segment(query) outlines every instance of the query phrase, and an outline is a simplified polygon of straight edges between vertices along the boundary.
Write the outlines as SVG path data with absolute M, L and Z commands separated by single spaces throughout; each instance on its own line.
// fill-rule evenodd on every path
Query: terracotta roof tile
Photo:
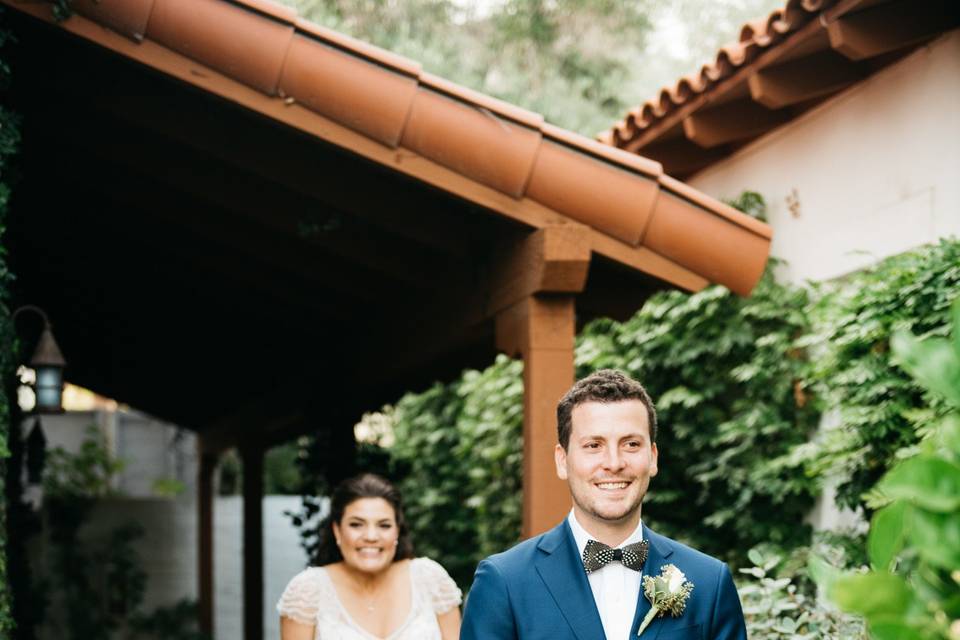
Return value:
M 622 146 L 654 122 L 663 118 L 693 98 L 708 91 L 720 81 L 731 75 L 739 68 L 756 58 L 759 53 L 781 41 L 784 37 L 818 16 L 821 11 L 828 6 L 834 4 L 836 0 L 789 0 L 784 8 L 778 9 L 763 17 L 752 20 L 741 27 L 738 41 L 722 46 L 713 60 L 703 65 L 699 71 L 684 76 L 673 84 L 662 88 L 656 97 L 629 111 L 626 117 L 598 136 L 603 142 L 617 146 Z
M 707 110 L 721 103 L 726 92 L 742 91 L 748 79 L 744 74 L 789 60 L 789 55 L 777 60 L 780 51 L 793 51 L 792 55 L 800 55 L 797 46 L 807 45 L 810 51 L 801 52 L 807 55 L 820 54 L 831 47 L 854 63 L 864 58 L 899 50 L 957 26 L 958 9 L 955 0 L 916 0 L 897 2 L 890 0 L 787 0 L 785 6 L 742 25 L 737 41 L 721 47 L 712 60 L 694 72 L 661 89 L 656 96 L 627 112 L 626 116 L 596 137 L 604 143 L 638 152 L 655 142 L 673 137 L 674 128 L 697 110 Z M 774 109 L 826 96 L 874 69 L 847 67 L 844 73 L 844 82 L 824 83 L 804 94 L 797 89 L 794 103 L 780 100 L 764 100 L 752 79 L 749 94 L 760 103 Z M 876 51 L 852 51 L 843 43 L 838 43 L 839 22 L 855 22 L 869 14 L 868 18 L 855 26 L 858 33 L 873 29 L 877 46 Z M 717 154 L 704 151 L 702 164 L 717 160 Z M 711 144 L 692 138 L 693 143 L 710 148 Z M 820 63 L 830 65 L 829 56 L 820 55 Z M 781 76 L 780 85 L 789 81 L 789 76 Z M 776 126 L 777 119 L 770 118 L 771 126 Z M 897 37 L 891 37 L 892 32 L 903 32 Z
M 760 277 L 769 251 L 770 229 L 758 222 L 664 175 L 661 164 L 546 124 L 542 116 L 424 72 L 418 63 L 301 19 L 294 11 L 267 0 L 78 0 L 78 13 L 140 44 L 129 44 L 75 16 L 60 26 L 129 57 L 284 122 L 513 219 L 536 227 L 571 219 L 594 228 L 593 250 L 678 285 L 694 288 L 713 280 L 741 294 L 747 294 Z M 659 98 L 663 110 L 699 91 L 706 80 L 692 77 Z M 49 5 L 0 0 L 13 8 L 52 22 Z M 724 52 L 725 65 L 739 64 L 751 54 L 749 45 Z

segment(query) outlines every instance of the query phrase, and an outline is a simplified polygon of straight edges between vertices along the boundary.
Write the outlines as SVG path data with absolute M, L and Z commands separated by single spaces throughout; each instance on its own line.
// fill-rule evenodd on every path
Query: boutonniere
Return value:
M 651 603 L 651 608 L 643 620 L 639 627 L 637 635 L 641 635 L 646 628 L 656 616 L 662 616 L 668 613 L 673 617 L 678 617 L 683 613 L 688 598 L 694 587 L 692 583 L 688 582 L 684 573 L 673 564 L 663 566 L 660 576 L 643 576 L 643 588 L 645 596 Z

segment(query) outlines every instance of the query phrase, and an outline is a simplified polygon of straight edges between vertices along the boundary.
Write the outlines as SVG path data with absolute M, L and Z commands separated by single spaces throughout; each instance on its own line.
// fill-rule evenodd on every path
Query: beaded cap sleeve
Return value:
M 444 614 L 462 603 L 462 593 L 453 580 L 442 566 L 433 560 L 425 557 L 414 559 L 411 563 L 411 570 L 415 582 L 426 596 L 434 612 L 439 615 Z
M 301 624 L 310 625 L 315 625 L 318 617 L 318 607 L 321 602 L 325 584 L 319 568 L 311 567 L 297 574 L 287 585 L 276 607 L 279 614 Z

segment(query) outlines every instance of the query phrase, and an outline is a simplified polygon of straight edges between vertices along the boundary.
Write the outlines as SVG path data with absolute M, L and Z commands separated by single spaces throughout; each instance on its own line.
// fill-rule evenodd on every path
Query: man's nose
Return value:
M 604 466 L 608 469 L 618 471 L 625 467 L 625 461 L 624 457 L 618 448 L 614 447 L 610 447 L 604 459 Z

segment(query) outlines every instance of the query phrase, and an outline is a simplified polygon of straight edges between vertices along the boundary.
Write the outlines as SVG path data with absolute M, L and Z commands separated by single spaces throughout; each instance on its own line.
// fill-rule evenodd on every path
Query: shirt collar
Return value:
M 579 555 L 582 557 L 585 548 L 588 541 L 595 538 L 579 523 L 572 508 L 567 519 L 577 545 Z M 620 547 L 629 544 L 642 541 L 643 537 L 643 525 L 641 518 L 636 528 L 625 540 L 620 543 Z

